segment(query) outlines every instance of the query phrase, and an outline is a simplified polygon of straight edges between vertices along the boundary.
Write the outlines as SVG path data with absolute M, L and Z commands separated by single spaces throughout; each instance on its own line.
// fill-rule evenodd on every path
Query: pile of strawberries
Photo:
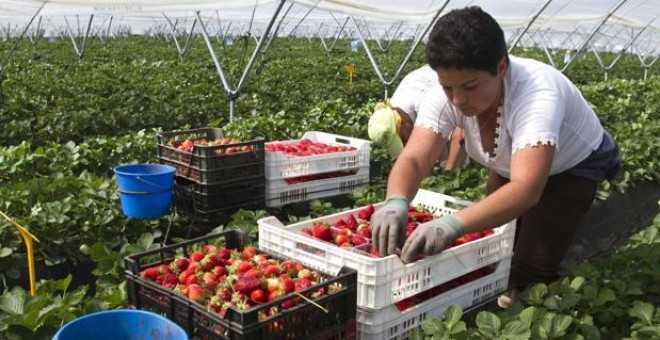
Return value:
M 293 184 L 302 183 L 319 180 L 323 179 L 343 177 L 347 176 L 351 176 L 357 174 L 357 171 L 332 171 L 334 172 L 329 172 L 311 175 L 307 175 L 289 178 L 285 179 L 286 183 L 291 185 Z
M 339 152 L 353 151 L 358 150 L 353 146 L 333 145 L 312 141 L 308 139 L 303 139 L 299 141 L 283 143 L 270 143 L 266 144 L 265 149 L 268 152 L 281 152 L 286 154 L 300 157 Z
M 172 147 L 184 152 L 191 153 L 195 146 L 208 146 L 227 145 L 232 144 L 241 143 L 241 140 L 234 138 L 229 137 L 225 138 L 221 138 L 213 140 L 208 140 L 200 138 L 194 139 L 186 139 L 183 141 L 175 140 L 170 143 Z M 215 150 L 216 154 L 223 154 L 221 153 L 229 154 L 239 152 L 249 151 L 249 146 L 246 145 L 242 146 L 229 147 L 225 149 L 221 149 Z
M 491 274 L 495 271 L 491 266 L 478 269 L 459 277 L 415 295 L 395 303 L 394 304 L 399 311 L 403 311 L 446 292 L 474 281 Z
M 249 246 L 240 251 L 208 244 L 194 251 L 187 257 L 178 257 L 170 263 L 144 269 L 141 274 L 142 277 L 174 291 L 202 305 L 224 317 L 230 307 L 242 310 L 280 299 L 292 294 L 298 295 L 260 313 L 260 319 L 266 318 L 279 312 L 277 305 L 283 310 L 292 308 L 308 299 L 314 299 L 329 293 L 335 292 L 341 288 L 334 285 L 322 287 L 304 295 L 297 293 L 318 284 L 321 278 L 319 273 L 303 267 L 302 263 L 271 258 L 267 254 L 258 252 L 255 247 Z
M 357 217 L 351 214 L 344 218 L 336 221 L 332 224 L 320 222 L 316 223 L 310 228 L 305 228 L 301 231 L 308 235 L 333 244 L 343 248 L 350 248 L 359 247 L 360 250 L 368 251 L 371 256 L 382 257 L 372 245 L 372 227 L 370 223 L 370 219 L 375 210 L 374 205 L 370 205 L 358 211 Z M 430 221 L 435 218 L 433 214 L 428 209 L 421 207 L 410 207 L 408 213 L 408 219 L 406 227 L 406 239 L 415 231 L 419 225 Z M 476 240 L 490 235 L 494 233 L 491 229 L 480 232 L 466 234 L 457 239 L 452 246 L 456 246 Z

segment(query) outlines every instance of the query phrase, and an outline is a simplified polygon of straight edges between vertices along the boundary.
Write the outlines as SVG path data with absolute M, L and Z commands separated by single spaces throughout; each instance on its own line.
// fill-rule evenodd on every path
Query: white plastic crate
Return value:
M 305 132 L 302 138 L 331 145 L 340 146 L 348 146 L 355 147 L 357 150 L 301 157 L 289 155 L 281 152 L 271 152 L 267 151 L 265 161 L 266 165 L 265 176 L 268 179 L 282 179 L 335 171 L 353 169 L 357 168 L 368 167 L 370 163 L 370 141 L 322 132 L 315 131 Z M 300 140 L 291 140 L 265 143 L 266 145 L 281 144 L 290 144 L 298 142 Z
M 356 214 L 360 209 L 347 211 L 290 225 L 285 227 L 276 217 L 271 216 L 259 220 L 259 247 L 297 260 L 312 268 L 331 273 L 337 273 L 345 265 L 358 270 L 358 290 L 357 303 L 359 307 L 377 309 L 387 306 L 476 269 L 512 256 L 515 231 L 515 220 L 494 229 L 494 234 L 449 249 L 439 254 L 425 258 L 406 265 L 395 255 L 379 258 L 369 256 L 351 249 L 345 249 L 301 233 L 302 229 L 307 228 L 318 222 L 332 223 L 351 214 Z M 424 206 L 432 210 L 438 216 L 449 214 L 455 211 L 454 205 L 461 206 L 471 203 L 448 196 L 420 189 L 412 202 L 414 206 Z M 377 210 L 383 203 L 374 205 Z
M 358 169 L 356 174 L 347 176 L 322 179 L 306 182 L 291 184 L 286 183 L 286 179 L 266 179 L 266 204 L 270 207 L 276 207 L 286 204 L 342 194 L 350 192 L 358 186 L 369 182 L 369 166 Z
M 440 317 L 450 305 L 456 304 L 465 309 L 479 304 L 504 291 L 507 287 L 510 269 L 511 257 L 499 261 L 493 273 L 446 292 L 403 311 L 399 311 L 396 306 L 392 305 L 376 310 L 357 308 L 358 331 L 357 338 L 363 340 L 391 340 L 408 339 L 414 330 L 419 328 L 424 321 L 433 317 Z

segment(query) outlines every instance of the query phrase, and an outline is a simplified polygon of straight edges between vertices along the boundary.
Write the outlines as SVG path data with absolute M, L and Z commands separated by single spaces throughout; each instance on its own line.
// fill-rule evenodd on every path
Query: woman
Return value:
M 385 206 L 372 216 L 374 244 L 381 253 L 392 254 L 401 251 L 402 261 L 409 262 L 420 254 L 431 255 L 440 252 L 461 235 L 496 227 L 518 217 L 509 287 L 513 289 L 508 296 L 500 299 L 504 305 L 515 299 L 516 291 L 534 282 L 550 282 L 558 277 L 561 262 L 571 242 L 579 222 L 593 202 L 598 183 L 615 175 L 619 167 L 618 148 L 574 84 L 553 67 L 533 60 L 508 56 L 502 29 L 492 17 L 476 6 L 451 11 L 439 19 L 430 34 L 426 49 L 427 62 L 437 72 L 439 82 L 449 102 L 437 101 L 441 108 L 421 111 L 409 141 L 390 173 Z M 449 216 L 445 216 L 419 227 L 404 243 L 405 225 L 409 201 L 414 197 L 419 185 L 443 150 L 447 136 L 455 126 L 463 128 L 468 156 L 489 169 L 486 198 Z

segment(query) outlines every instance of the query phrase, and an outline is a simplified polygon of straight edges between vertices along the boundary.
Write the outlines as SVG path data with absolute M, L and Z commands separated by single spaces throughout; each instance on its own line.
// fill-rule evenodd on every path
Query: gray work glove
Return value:
M 453 217 L 448 215 L 419 225 L 416 229 L 405 242 L 402 249 L 401 258 L 404 263 L 409 263 L 415 261 L 420 254 L 426 256 L 435 255 L 454 243 L 456 239 L 464 233 L 464 225 Z
M 400 250 L 405 238 L 405 230 L 408 219 L 408 214 L 409 204 L 407 198 L 400 196 L 392 196 L 386 200 L 384 206 L 374 212 L 371 218 L 373 247 L 383 256 L 391 255 L 396 252 L 397 246 Z

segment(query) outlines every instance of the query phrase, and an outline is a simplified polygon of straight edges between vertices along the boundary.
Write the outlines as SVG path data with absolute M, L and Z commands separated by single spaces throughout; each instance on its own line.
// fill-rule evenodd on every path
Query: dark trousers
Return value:
M 508 287 L 522 290 L 532 283 L 548 283 L 558 279 L 561 263 L 572 241 L 579 223 L 594 201 L 598 183 L 590 180 L 565 173 L 560 173 L 549 178 L 539 203 L 518 218 L 514 246 L 514 252 Z M 502 178 L 505 182 L 509 180 Z

